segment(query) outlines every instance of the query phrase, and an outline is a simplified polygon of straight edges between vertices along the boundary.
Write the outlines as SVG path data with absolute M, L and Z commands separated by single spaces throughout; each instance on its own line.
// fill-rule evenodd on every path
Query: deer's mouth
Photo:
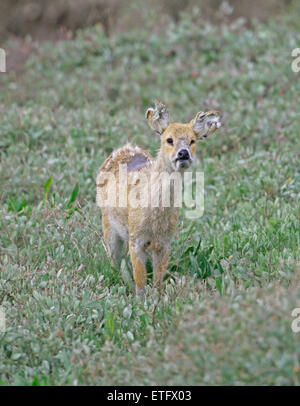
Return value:
M 186 158 L 184 159 L 180 158 L 176 158 L 174 162 L 175 166 L 176 171 L 177 170 L 181 169 L 181 170 L 189 168 L 192 162 L 191 158 Z

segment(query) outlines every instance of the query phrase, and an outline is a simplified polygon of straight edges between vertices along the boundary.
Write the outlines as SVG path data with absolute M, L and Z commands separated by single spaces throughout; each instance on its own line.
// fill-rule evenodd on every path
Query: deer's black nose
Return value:
M 186 160 L 190 159 L 190 155 L 188 150 L 186 149 L 182 149 L 178 152 L 177 157 L 178 155 L 178 159 L 182 160 Z

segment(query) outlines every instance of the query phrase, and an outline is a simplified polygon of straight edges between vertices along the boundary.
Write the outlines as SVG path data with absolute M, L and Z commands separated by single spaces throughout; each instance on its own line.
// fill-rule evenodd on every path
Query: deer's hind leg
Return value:
M 124 245 L 124 240 L 120 236 L 116 230 L 112 227 L 110 223 L 108 214 L 104 213 L 102 215 L 102 227 L 105 244 L 112 262 L 112 265 L 119 270 L 120 266 L 122 257 L 122 253 Z

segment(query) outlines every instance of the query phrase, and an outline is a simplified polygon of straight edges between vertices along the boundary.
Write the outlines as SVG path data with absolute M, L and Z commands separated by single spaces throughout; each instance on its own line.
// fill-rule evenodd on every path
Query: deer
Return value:
M 160 149 L 155 159 L 148 152 L 139 147 L 128 144 L 114 151 L 104 162 L 99 169 L 96 182 L 97 196 L 97 205 L 101 207 L 102 217 L 102 233 L 106 250 L 113 267 L 120 269 L 124 246 L 129 250 L 135 284 L 136 295 L 141 296 L 145 295 L 147 282 L 146 261 L 148 257 L 152 255 L 153 275 L 153 286 L 161 289 L 168 266 L 171 242 L 174 236 L 179 214 L 179 208 L 174 203 L 174 181 L 171 187 L 170 207 L 165 207 L 162 203 L 162 195 L 164 186 L 161 181 L 161 174 L 166 173 L 170 175 L 186 171 L 192 164 L 195 158 L 197 140 L 205 139 L 216 131 L 221 125 L 221 115 L 219 111 L 198 112 L 194 118 L 188 123 L 179 123 L 173 122 L 165 105 L 160 100 L 154 100 L 154 106 L 147 109 L 146 118 L 150 127 L 160 139 Z M 155 206 L 149 203 L 142 205 L 131 203 L 125 200 L 131 195 L 139 196 L 150 194 L 156 198 Z M 120 179 L 120 166 L 126 167 L 125 178 Z

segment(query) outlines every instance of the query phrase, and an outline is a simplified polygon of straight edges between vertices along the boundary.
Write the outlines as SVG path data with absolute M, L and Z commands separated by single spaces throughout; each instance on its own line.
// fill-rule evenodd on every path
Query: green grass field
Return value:
M 299 270 L 300 111 L 299 107 L 300 75 L 291 70 L 291 51 L 300 44 L 300 28 L 295 11 L 247 30 L 239 20 L 230 25 L 215 26 L 202 22 L 196 12 L 192 15 L 183 15 L 179 23 L 153 28 L 151 20 L 142 32 L 133 30 L 107 39 L 99 26 L 83 30 L 72 40 L 55 43 L 33 44 L 35 51 L 27 62 L 22 73 L 0 74 L 0 202 L 1 251 L 0 304 L 6 315 L 6 331 L 0 334 L 0 384 L 6 385 L 298 385 L 300 381 L 300 334 L 292 331 L 292 310 L 300 305 Z M 205 209 L 203 217 L 192 221 L 187 219 L 182 209 L 177 235 L 173 242 L 169 272 L 162 297 L 153 291 L 150 279 L 145 299 L 135 297 L 131 274 L 112 270 L 101 243 L 101 215 L 95 201 L 96 192 L 95 179 L 98 168 L 111 151 L 129 141 L 155 153 L 159 146 L 159 139 L 154 137 L 143 115 L 154 98 L 160 98 L 168 107 L 176 121 L 188 121 L 200 110 L 217 109 L 223 112 L 224 125 L 214 136 L 199 144 L 195 169 L 205 172 Z

